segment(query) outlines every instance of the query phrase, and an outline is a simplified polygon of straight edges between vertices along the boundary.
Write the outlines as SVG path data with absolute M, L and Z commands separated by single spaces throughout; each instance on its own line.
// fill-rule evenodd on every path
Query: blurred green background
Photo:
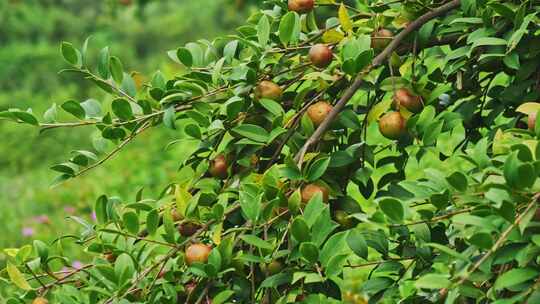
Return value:
M 54 103 L 60 104 L 69 99 L 84 100 L 91 98 L 104 102 L 107 97 L 93 85 L 73 75 L 57 74 L 65 66 L 59 50 L 61 41 L 69 41 L 79 48 L 87 37 L 91 36 L 89 51 L 95 54 L 103 47 L 109 45 L 112 54 L 121 58 L 125 68 L 146 80 L 158 69 L 168 76 L 181 67 L 167 58 L 166 51 L 198 39 L 210 39 L 224 33 L 232 33 L 235 27 L 243 23 L 251 7 L 242 0 L 0 0 L 0 111 L 14 107 L 22 109 L 32 108 L 39 116 Z M 105 193 L 131 199 L 138 188 L 144 187 L 147 194 L 156 194 L 164 186 L 175 179 L 178 164 L 175 157 L 179 151 L 174 149 L 165 151 L 165 145 L 176 137 L 174 132 L 159 128 L 139 137 L 115 158 L 88 174 L 54 188 L 49 187 L 56 174 L 49 167 L 68 158 L 70 151 L 77 149 L 93 149 L 87 135 L 93 128 L 57 129 L 39 134 L 35 128 L 0 121 L 0 249 L 20 246 L 36 239 L 51 241 L 62 233 L 77 232 L 79 226 L 65 217 L 72 215 L 91 221 L 90 210 L 98 196 Z M 0 268 L 4 264 L 0 252 Z M 74 120 L 66 116 L 63 121 Z

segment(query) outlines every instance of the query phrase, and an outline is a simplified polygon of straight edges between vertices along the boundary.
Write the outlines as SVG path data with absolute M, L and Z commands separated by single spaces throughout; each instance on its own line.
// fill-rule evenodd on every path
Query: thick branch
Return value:
M 377 56 L 373 60 L 371 65 L 366 68 L 365 70 L 358 74 L 351 86 L 348 88 L 329 114 L 303 146 L 298 153 L 295 158 L 299 165 L 300 166 L 303 161 L 304 156 L 310 146 L 318 142 L 323 135 L 337 116 L 343 109 L 347 103 L 361 86 L 363 78 L 369 71 L 381 65 L 398 47 L 409 34 L 417 30 L 423 25 L 429 21 L 450 11 L 460 6 L 460 0 L 454 0 L 446 4 L 423 15 L 411 23 L 393 39 L 391 43 Z

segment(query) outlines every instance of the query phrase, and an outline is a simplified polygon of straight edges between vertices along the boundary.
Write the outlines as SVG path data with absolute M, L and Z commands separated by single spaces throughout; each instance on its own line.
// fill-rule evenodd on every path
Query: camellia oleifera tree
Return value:
M 157 71 L 145 85 L 138 87 L 117 58 L 103 48 L 94 64 L 88 61 L 88 42 L 79 49 L 62 42 L 61 53 L 71 67 L 63 71 L 82 76 L 103 89 L 111 100 L 69 101 L 49 109 L 40 119 L 30 111 L 14 109 L 0 114 L 5 119 L 35 125 L 43 131 L 64 127 L 96 126 L 93 151 L 75 151 L 67 162 L 51 167 L 61 173 L 56 183 L 82 175 L 116 155 L 140 134 L 162 126 L 178 130 L 178 139 L 165 145 L 180 145 L 178 178 L 165 186 L 160 196 L 148 198 L 139 190 L 130 198 L 100 196 L 95 203 L 96 223 L 76 218 L 84 228 L 82 234 L 60 237 L 53 245 L 36 240 L 32 246 L 5 250 L 9 262 L 3 276 L 20 289 L 7 303 L 215 303 L 433 303 L 540 303 L 540 227 L 538 205 L 540 162 L 540 124 L 535 116 L 540 107 L 540 34 L 538 1 L 465 0 L 357 1 L 269 0 L 236 33 L 210 41 L 196 41 L 168 53 L 170 58 L 185 67 L 185 72 L 168 79 Z M 59 270 L 71 260 L 58 253 L 58 245 L 72 240 L 94 257 L 81 267 Z M 60 110 L 70 112 L 76 120 L 64 122 L 55 121 Z M 117 148 L 104 151 L 105 142 L 113 142 Z M 132 170 L 160 170 L 156 168 L 138 168 L 135 163 Z

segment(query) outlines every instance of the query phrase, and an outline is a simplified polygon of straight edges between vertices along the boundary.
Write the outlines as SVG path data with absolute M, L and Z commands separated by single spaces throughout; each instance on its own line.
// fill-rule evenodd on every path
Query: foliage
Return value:
M 86 99 L 90 96 L 103 103 L 111 102 L 111 98 L 83 79 L 57 73 L 65 64 L 58 51 L 58 42 L 63 40 L 83 42 L 81 35 L 91 35 L 93 48 L 101 48 L 107 44 L 111 50 L 121 52 L 122 60 L 130 73 L 143 77 L 158 68 L 166 75 L 172 75 L 183 68 L 163 59 L 165 52 L 181 43 L 200 37 L 214 37 L 242 23 L 246 11 L 238 9 L 232 0 L 203 0 L 207 9 L 200 13 L 198 4 L 191 1 L 154 1 L 145 5 L 115 6 L 116 1 L 29 0 L 25 1 L 0 0 L 0 66 L 0 111 L 16 106 L 22 109 L 32 108 L 36 113 L 42 113 L 53 103 L 59 104 L 68 99 Z M 162 143 L 175 138 L 174 131 L 162 129 L 136 140 L 125 154 L 81 179 L 62 187 L 51 189 L 49 185 L 55 173 L 46 169 L 52 164 L 63 160 L 71 151 L 91 144 L 92 129 L 88 128 L 75 133 L 68 129 L 39 133 L 31 126 L 0 123 L 1 142 L 0 149 L 0 228 L 5 234 L 0 240 L 0 248 L 17 247 L 31 242 L 32 237 L 51 242 L 60 232 L 77 232 L 77 225 L 65 220 L 66 215 L 76 214 L 90 220 L 91 206 L 87 202 L 95 200 L 102 192 L 123 196 L 136 187 L 145 186 L 147 193 L 159 193 L 161 185 L 174 178 L 177 165 L 174 159 L 177 147 L 164 151 Z M 162 171 L 134 170 L 129 160 L 136 160 L 140 166 L 159 166 Z M 72 252 L 67 246 L 64 253 L 79 259 L 79 251 Z M 5 255 L 0 251 L 0 268 L 5 268 Z M 59 119 L 69 120 L 69 114 L 59 112 Z M 6 293 L 0 287 L 0 304 Z
M 35 126 L 48 133 L 57 128 L 95 125 L 100 134 L 91 149 L 79 150 L 67 160 L 51 168 L 60 174 L 54 182 L 63 183 L 106 163 L 137 137 L 161 126 L 175 130 L 179 139 L 167 144 L 181 146 L 179 179 L 165 187 L 159 196 L 149 198 L 142 189 L 125 198 L 102 195 L 94 205 L 98 224 L 78 220 L 84 229 L 83 234 L 66 237 L 56 243 L 75 241 L 95 259 L 65 273 L 54 272 L 70 259 L 55 254 L 55 248 L 43 242 L 6 251 L 10 257 L 5 273 L 22 291 L 8 301 L 16 304 L 40 295 L 61 303 L 337 303 L 341 301 L 403 303 L 535 303 L 539 300 L 540 242 L 538 208 L 540 137 L 539 101 L 539 5 L 534 1 L 455 0 L 446 2 L 426 0 L 348 5 L 324 0 L 306 14 L 289 11 L 286 1 L 270 0 L 233 34 L 211 41 L 199 40 L 167 53 L 173 61 L 187 69 L 168 79 L 158 70 L 145 85 L 138 87 L 117 54 L 106 48 L 99 50 L 97 60 L 89 60 L 92 42 L 79 46 L 63 41 L 60 50 L 69 67 L 61 72 L 81 76 L 114 98 L 110 103 L 69 100 L 46 111 L 43 116 L 16 108 L 0 113 L 6 119 Z M 321 42 L 332 48 L 333 62 L 326 68 L 317 68 L 305 59 L 311 46 Z M 264 80 L 277 83 L 281 89 L 268 91 L 258 85 Z M 334 106 L 331 111 L 310 108 L 324 99 Z M 367 269 L 359 283 L 349 279 L 359 269 Z M 69 122 L 57 120 L 56 113 L 64 111 L 73 117 Z M 318 18 L 319 9 L 334 13 L 331 17 Z M 397 119 L 377 121 L 392 111 Z M 393 94 L 403 87 L 410 93 L 400 97 Z M 115 143 L 116 148 L 104 149 L 104 142 Z

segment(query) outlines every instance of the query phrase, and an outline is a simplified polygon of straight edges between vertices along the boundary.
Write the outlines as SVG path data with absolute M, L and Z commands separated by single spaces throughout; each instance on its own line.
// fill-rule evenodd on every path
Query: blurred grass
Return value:
M 154 1 L 138 0 L 139 4 L 149 2 L 144 6 L 137 5 L 135 0 L 131 6 L 118 6 L 116 0 L 90 1 L 62 0 L 0 0 L 0 110 L 15 107 L 23 109 L 30 107 L 40 116 L 52 103 L 60 104 L 69 99 L 84 100 L 92 97 L 106 103 L 106 97 L 90 84 L 72 75 L 58 75 L 58 71 L 65 67 L 59 52 L 60 41 L 69 41 L 79 47 L 87 36 L 91 36 L 90 50 L 95 54 L 104 46 L 109 45 L 112 53 L 121 58 L 127 71 L 136 71 L 148 77 L 158 68 L 168 75 L 179 67 L 167 58 L 166 52 L 194 39 L 209 38 L 231 31 L 245 20 L 246 10 L 239 10 L 234 0 L 198 0 Z M 75 208 L 74 215 L 90 220 L 90 211 L 96 198 L 104 193 L 132 200 L 137 189 L 145 187 L 147 192 L 155 194 L 175 177 L 178 163 L 179 146 L 164 152 L 165 144 L 175 138 L 175 132 L 161 128 L 149 131 L 138 138 L 116 157 L 88 174 L 51 189 L 49 186 L 56 174 L 48 169 L 53 164 L 67 159 L 71 150 L 91 148 L 90 136 L 93 128 L 54 130 L 39 134 L 35 128 L 0 121 L 0 232 L 0 249 L 21 246 L 36 238 L 50 242 L 61 233 L 76 232 L 79 228 L 73 221 L 65 220 L 72 210 L 64 207 Z M 26 237 L 22 235 L 22 228 L 32 228 L 36 234 Z M 35 217 L 47 214 L 51 223 L 41 223 Z M 0 266 L 4 263 L 0 252 Z

